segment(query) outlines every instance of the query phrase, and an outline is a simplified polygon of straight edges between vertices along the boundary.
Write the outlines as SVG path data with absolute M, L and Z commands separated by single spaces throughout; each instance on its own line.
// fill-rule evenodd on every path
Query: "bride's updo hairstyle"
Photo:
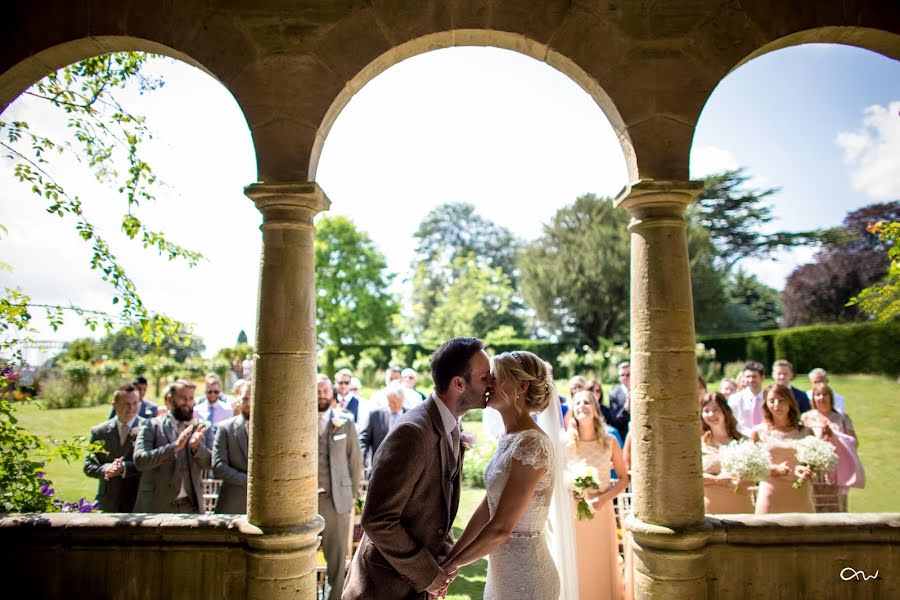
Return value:
M 499 387 L 510 380 L 515 381 L 517 385 L 525 380 L 529 385 L 522 399 L 522 405 L 530 413 L 541 413 L 549 406 L 552 396 L 556 391 L 545 362 L 533 353 L 525 351 L 514 351 L 500 354 L 493 359 L 495 370 L 495 388 L 500 394 Z

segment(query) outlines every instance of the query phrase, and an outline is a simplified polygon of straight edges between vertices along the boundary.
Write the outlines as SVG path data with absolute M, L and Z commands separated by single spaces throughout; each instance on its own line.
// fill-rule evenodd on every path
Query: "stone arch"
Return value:
M 90 57 L 117 52 L 138 51 L 163 55 L 180 60 L 197 68 L 215 78 L 214 74 L 204 67 L 201 63 L 184 53 L 164 45 L 149 40 L 128 36 L 103 36 L 99 37 L 86 37 L 59 44 L 41 51 L 26 58 L 0 74 L 0 106 L 4 109 L 15 100 L 30 86 L 45 76 L 57 70 Z
M 837 44 L 855 47 L 877 53 L 891 59 L 900 61 L 900 34 L 875 28 L 863 27 L 851 27 L 823 26 L 794 32 L 766 42 L 735 62 L 720 79 L 719 84 L 731 73 L 753 60 L 766 54 L 790 47 L 806 44 Z M 710 89 L 702 108 L 706 106 L 715 91 L 715 87 Z
M 633 145 L 625 123 L 613 100 L 598 81 L 572 60 L 542 43 L 521 35 L 502 31 L 479 29 L 466 29 L 437 32 L 423 36 L 393 47 L 373 60 L 349 80 L 330 105 L 316 132 L 309 159 L 308 175 L 310 182 L 315 180 L 319 160 L 326 138 L 337 117 L 353 96 L 374 78 L 394 65 L 414 56 L 435 50 L 461 46 L 494 47 L 514 51 L 545 63 L 566 75 L 590 95 L 610 122 L 616 134 L 625 157 L 629 179 L 637 178 L 637 161 Z

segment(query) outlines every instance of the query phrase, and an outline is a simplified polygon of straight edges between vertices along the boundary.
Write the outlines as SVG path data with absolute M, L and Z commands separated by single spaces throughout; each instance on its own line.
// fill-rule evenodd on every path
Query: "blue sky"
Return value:
M 316 178 L 333 202 L 331 213 L 348 215 L 368 231 L 402 281 L 413 255 L 413 233 L 424 214 L 441 202 L 466 201 L 475 204 L 481 214 L 532 240 L 556 210 L 586 191 L 612 196 L 627 182 L 624 161 L 608 122 L 589 96 L 568 78 L 547 65 L 508 51 L 484 48 L 454 48 L 416 56 L 391 68 L 364 87 L 339 116 L 326 141 Z M 692 158 L 692 177 L 729 167 L 746 166 L 758 187 L 781 187 L 776 202 L 779 229 L 801 229 L 837 225 L 849 209 L 900 197 L 900 63 L 858 49 L 833 46 L 803 46 L 762 56 L 732 73 L 717 87 L 698 123 Z M 254 337 L 261 217 L 241 190 L 256 177 L 250 132 L 232 96 L 212 78 L 184 64 L 167 62 L 156 65 L 168 84 L 150 97 L 132 97 L 136 110 L 147 115 L 157 135 L 147 148 L 150 161 L 167 185 L 158 191 L 158 202 L 144 213 L 151 226 L 165 229 L 174 240 L 206 253 L 208 260 L 194 271 L 147 255 L 116 238 L 115 200 L 71 163 L 63 166 L 92 202 L 92 215 L 106 228 L 123 263 L 132 272 L 151 306 L 196 325 L 210 352 L 233 343 L 241 328 Z M 13 274 L 0 274 L 0 285 L 20 285 L 38 301 L 70 301 L 101 309 L 109 304 L 104 286 L 87 267 L 88 249 L 65 225 L 46 217 L 39 202 L 3 172 L 0 181 L 5 200 L 0 206 L 0 222 L 11 230 L 0 242 L 1 259 L 14 265 Z M 776 262 L 747 261 L 741 265 L 779 289 L 790 270 L 813 254 L 812 248 L 779 255 Z M 20 98 L 2 115 L 63 129 L 41 106 Z M 84 333 L 72 323 L 56 336 L 67 339 Z

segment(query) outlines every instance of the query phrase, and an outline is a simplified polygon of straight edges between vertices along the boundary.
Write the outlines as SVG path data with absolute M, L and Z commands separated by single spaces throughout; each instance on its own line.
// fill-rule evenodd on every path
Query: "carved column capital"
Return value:
M 312 229 L 314 218 L 318 213 L 329 209 L 331 202 L 318 184 L 314 182 L 305 182 L 301 183 L 255 183 L 245 187 L 244 192 L 256 205 L 264 217 L 263 228 L 285 228 L 296 227 Z
M 615 201 L 615 206 L 623 208 L 629 211 L 633 218 L 630 227 L 638 226 L 647 221 L 664 222 L 668 219 L 676 219 L 680 224 L 684 224 L 683 214 L 686 208 L 703 190 L 704 185 L 703 181 L 686 181 L 642 179 L 627 186 L 620 192 Z

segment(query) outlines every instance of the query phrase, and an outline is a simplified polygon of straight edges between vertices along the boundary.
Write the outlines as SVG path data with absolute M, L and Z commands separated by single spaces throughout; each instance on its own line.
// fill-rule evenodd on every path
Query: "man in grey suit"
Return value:
M 399 422 L 401 417 L 406 411 L 403 405 L 405 397 L 404 391 L 400 384 L 395 382 L 388 385 L 385 391 L 388 407 L 371 413 L 366 427 L 360 434 L 360 446 L 363 461 L 367 474 L 371 469 L 376 451 L 388 434 Z
M 251 384 L 245 382 L 240 389 L 240 414 L 219 423 L 216 431 L 212 459 L 212 464 L 215 477 L 223 481 L 215 509 L 215 513 L 236 514 L 247 513 L 247 481 L 250 414 L 251 410 Z
M 352 414 L 334 404 L 333 388 L 327 376 L 320 374 L 317 378 L 317 390 L 319 419 L 318 458 L 318 511 L 325 521 L 323 535 L 323 549 L 327 565 L 327 583 L 330 588 L 329 600 L 340 600 L 346 572 L 346 559 L 348 552 L 350 519 L 359 490 L 362 468 L 359 440 Z
M 458 418 L 471 408 L 484 408 L 486 392 L 493 386 L 489 359 L 480 340 L 473 338 L 455 338 L 442 345 L 432 356 L 432 372 L 436 391 L 426 401 L 407 412 L 381 445 L 376 454 L 362 519 L 365 534 L 354 557 L 343 593 L 343 600 L 419 600 L 443 593 L 455 574 L 441 570 L 440 562 L 454 544 L 450 530 L 458 508 L 464 450 L 460 443 Z
M 134 456 L 134 463 L 142 473 L 134 512 L 199 513 L 203 509 L 202 471 L 211 467 L 212 432 L 207 423 L 193 421 L 194 395 L 195 384 L 179 379 L 168 387 L 164 395 L 169 414 L 148 421 L 139 431 Z
M 140 473 L 133 464 L 134 442 L 138 427 L 145 422 L 138 415 L 140 403 L 138 390 L 130 383 L 116 390 L 112 404 L 115 416 L 93 428 L 91 432 L 90 443 L 102 442 L 105 450 L 85 456 L 83 471 L 86 475 L 99 479 L 97 499 L 99 509 L 105 512 L 125 513 L 133 511 L 137 495 Z

